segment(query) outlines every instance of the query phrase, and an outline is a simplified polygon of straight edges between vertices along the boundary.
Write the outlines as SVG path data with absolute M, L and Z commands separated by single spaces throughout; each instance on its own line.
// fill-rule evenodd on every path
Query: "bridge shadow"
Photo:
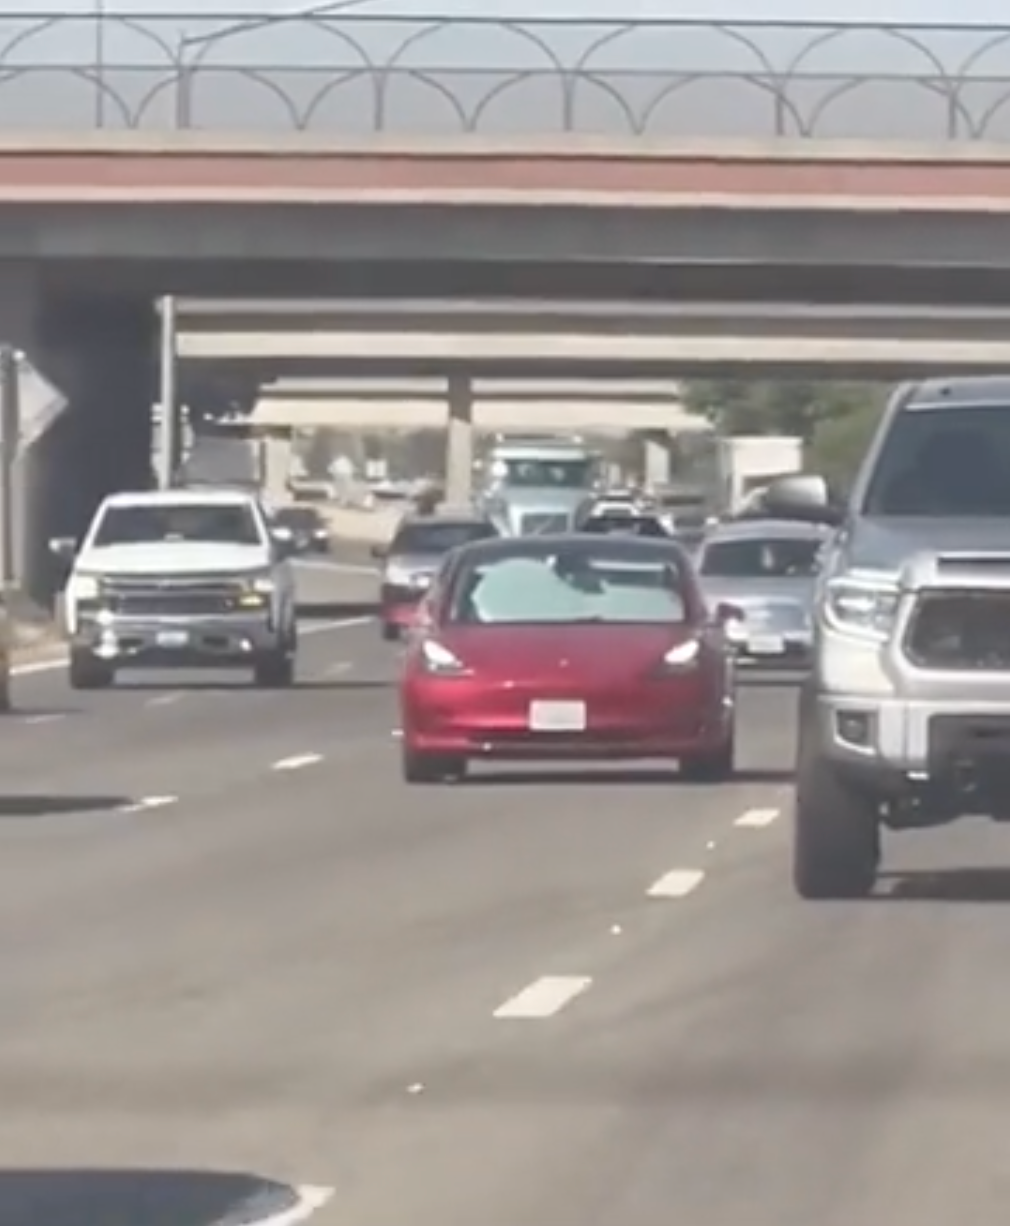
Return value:
M 13 795 L 9 794 L 0 795 L 0 819 L 26 819 L 53 816 L 74 815 L 113 811 L 134 802 L 135 797 L 123 795 L 26 793 Z M 0 1224 L 7 1225 L 0 1208 Z
M 48 1170 L 0 1170 L 0 1222 L 5 1226 L 222 1226 L 226 1223 L 254 1226 L 258 1223 L 305 1220 L 328 1196 L 325 1189 L 299 1188 L 251 1174 L 213 1171 L 120 1169 L 96 1170 L 59 1168 Z

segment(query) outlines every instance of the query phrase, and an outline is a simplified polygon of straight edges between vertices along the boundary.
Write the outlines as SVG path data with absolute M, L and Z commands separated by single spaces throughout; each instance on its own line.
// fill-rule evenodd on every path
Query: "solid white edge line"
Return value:
M 14 665 L 11 670 L 11 676 L 28 676 L 67 667 L 67 657 L 64 651 L 57 657 Z M 368 624 L 374 621 L 374 616 L 361 616 L 299 626 L 299 635 L 308 635 Z
M 735 819 L 734 825 L 739 827 L 760 828 L 767 827 L 777 820 L 780 815 L 780 810 L 776 808 L 767 808 L 763 809 L 749 809 Z
M 317 764 L 323 760 L 323 755 L 315 752 L 292 756 L 275 761 L 272 765 L 272 769 L 276 771 L 291 771 Z
M 705 874 L 703 870 L 689 869 L 676 869 L 665 874 L 652 884 L 647 891 L 647 895 L 651 897 L 670 898 L 682 898 L 693 892 L 703 882 Z
M 585 992 L 592 985 L 592 978 L 585 976 L 544 976 L 535 980 L 494 1010 L 492 1016 L 497 1019 L 518 1020 L 546 1019 L 555 1015 L 578 996 Z
M 307 1220 L 327 1203 L 335 1195 L 335 1189 L 331 1187 L 304 1185 L 293 1188 L 298 1200 L 295 1205 L 268 1216 L 251 1220 L 248 1226 L 294 1226 Z

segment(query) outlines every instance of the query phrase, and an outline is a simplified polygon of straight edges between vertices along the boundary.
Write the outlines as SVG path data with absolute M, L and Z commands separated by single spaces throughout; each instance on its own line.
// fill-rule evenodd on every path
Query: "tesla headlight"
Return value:
M 469 671 L 463 663 L 444 645 L 434 640 L 426 639 L 421 646 L 421 659 L 427 672 L 445 676 L 464 675 Z
M 667 669 L 678 670 L 692 667 L 698 660 L 700 649 L 698 639 L 688 639 L 670 648 L 663 657 L 663 664 Z
M 87 573 L 74 573 L 69 585 L 69 593 L 72 599 L 88 601 L 100 598 L 101 592 L 101 579 L 99 575 Z
M 883 578 L 843 576 L 827 582 L 824 607 L 826 618 L 835 628 L 849 634 L 878 641 L 886 641 L 891 631 L 898 607 L 899 593 L 897 585 Z

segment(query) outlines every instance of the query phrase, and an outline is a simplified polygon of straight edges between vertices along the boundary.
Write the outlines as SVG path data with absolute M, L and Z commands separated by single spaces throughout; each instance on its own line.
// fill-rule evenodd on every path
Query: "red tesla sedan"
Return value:
M 616 536 L 560 535 L 495 539 L 467 545 L 450 555 L 436 579 L 405 651 L 400 687 L 403 772 L 407 782 L 432 782 L 463 777 L 469 760 L 678 760 L 683 774 L 698 781 L 719 781 L 732 775 L 734 748 L 734 671 L 722 624 L 737 612 L 727 607 L 708 613 L 687 554 L 675 541 Z

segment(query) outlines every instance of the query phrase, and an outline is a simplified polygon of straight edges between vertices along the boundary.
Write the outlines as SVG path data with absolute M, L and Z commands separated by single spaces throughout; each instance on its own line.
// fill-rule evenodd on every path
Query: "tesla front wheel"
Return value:
M 434 784 L 464 778 L 466 771 L 466 759 L 437 754 L 432 754 L 410 750 L 405 748 L 402 752 L 402 773 L 404 781 L 411 784 Z
M 798 895 L 807 900 L 833 900 L 858 898 L 869 894 L 875 883 L 880 861 L 880 823 L 877 803 L 872 793 L 860 791 L 845 782 L 830 765 L 816 759 L 801 765 L 797 780 L 794 807 L 793 856 L 793 882 Z
M 389 623 L 384 623 L 382 627 L 382 637 L 385 642 L 396 642 L 401 638 L 399 626 Z
M 683 760 L 681 764 L 681 774 L 688 782 L 709 783 L 729 782 L 733 778 L 735 766 L 735 737 L 732 732 L 727 740 L 716 750 Z

